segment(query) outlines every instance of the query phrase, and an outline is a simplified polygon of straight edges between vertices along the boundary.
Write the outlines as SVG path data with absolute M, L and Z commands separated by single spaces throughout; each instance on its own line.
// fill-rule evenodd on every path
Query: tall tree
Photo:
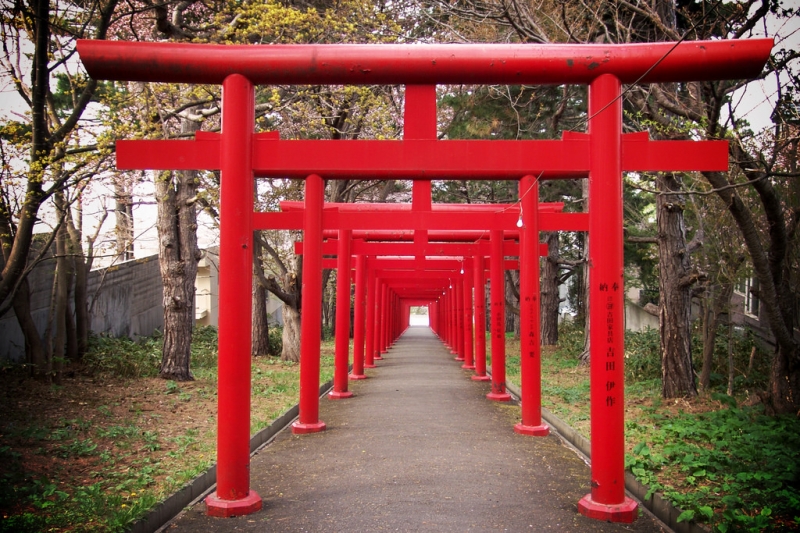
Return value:
M 40 221 L 40 209 L 50 199 L 80 184 L 88 175 L 79 173 L 88 163 L 79 156 L 87 152 L 78 145 L 82 139 L 76 133 L 81 126 L 80 120 L 97 91 L 98 83 L 70 70 L 69 60 L 76 38 L 104 39 L 117 6 L 117 0 L 74 3 L 70 2 L 51 3 L 45 0 L 4 4 L 0 11 L 0 26 L 3 36 L 0 64 L 30 113 L 20 121 L 7 121 L 3 126 L 3 158 L 16 175 L 11 176 L 24 193 L 15 196 L 6 190 L 0 197 L 0 243 L 4 262 L 0 274 L 0 314 L 13 305 L 26 339 L 26 351 L 39 372 L 47 350 L 31 320 L 25 278 L 38 258 L 31 256 L 34 230 Z M 66 315 L 56 319 L 61 326 L 58 342 L 62 339 L 85 340 L 85 336 L 63 329 L 74 323 L 64 300 L 59 300 L 58 310 Z M 8 162 L 9 145 L 21 141 L 29 147 L 25 160 Z M 69 230 L 58 235 L 62 256 L 71 250 Z M 62 285 L 71 283 L 63 257 L 61 261 L 60 277 Z M 85 328 L 85 315 L 80 315 L 79 328 Z M 63 286 L 61 296 L 70 294 L 69 287 Z M 76 297 L 83 297 L 83 293 L 75 291 Z M 34 48 L 29 56 L 27 46 Z
M 196 171 L 162 172 L 156 179 L 156 196 L 158 203 L 159 262 L 163 287 L 164 333 L 160 377 L 182 381 L 194 380 L 190 371 L 191 345 L 195 308 L 194 304 L 195 286 L 198 263 L 201 257 L 197 242 L 197 214 L 195 202 L 197 191 Z M 198 124 L 184 118 L 181 133 L 190 133 L 198 129 Z
M 800 408 L 800 346 L 794 335 L 797 292 L 791 283 L 797 278 L 796 246 L 800 216 L 795 203 L 791 203 L 791 181 L 784 165 L 786 151 L 795 133 L 780 110 L 797 110 L 800 52 L 779 42 L 762 78 L 772 77 L 778 92 L 773 115 L 773 135 L 768 143 L 756 144 L 732 98 L 735 92 L 747 86 L 747 82 L 710 82 L 681 84 L 673 92 L 657 85 L 628 87 L 626 96 L 631 107 L 658 127 L 674 132 L 676 125 L 685 138 L 727 139 L 730 143 L 731 164 L 740 172 L 733 173 L 703 172 L 706 186 L 727 208 L 744 240 L 759 286 L 759 293 L 776 345 L 767 405 L 776 412 L 797 412 Z M 535 12 L 526 2 L 515 0 L 504 2 L 471 0 L 455 4 L 435 2 L 434 7 L 450 15 L 476 21 L 490 21 L 514 33 L 519 40 L 530 42 L 601 42 L 618 43 L 689 39 L 744 38 L 753 34 L 754 29 L 768 27 L 767 18 L 780 22 L 796 16 L 796 7 L 780 0 L 752 0 L 744 4 L 713 2 L 647 2 L 643 1 L 575 2 L 547 5 Z

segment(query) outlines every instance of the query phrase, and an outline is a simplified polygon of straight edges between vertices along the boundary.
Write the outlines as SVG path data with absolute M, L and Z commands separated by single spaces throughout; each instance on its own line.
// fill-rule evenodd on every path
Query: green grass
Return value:
M 626 438 L 627 442 L 626 467 L 653 492 L 659 492 L 683 511 L 679 521 L 693 520 L 706 524 L 715 532 L 800 531 L 800 418 L 793 416 L 766 416 L 761 405 L 747 406 L 741 404 L 748 399 L 749 387 L 764 387 L 768 358 L 764 356 L 751 376 L 737 375 L 739 397 L 732 398 L 723 393 L 727 383 L 720 378 L 710 392 L 693 401 L 662 401 L 658 335 L 651 331 L 626 334 Z M 577 359 L 583 347 L 583 331 L 568 325 L 562 329 L 560 345 L 555 350 L 545 349 L 542 358 L 542 403 L 589 439 L 589 368 L 579 366 Z M 518 341 L 507 340 L 507 376 L 510 382 L 519 383 Z M 744 334 L 735 339 L 736 368 L 746 368 L 752 343 Z M 726 368 L 727 339 L 716 353 L 715 367 Z
M 164 434 L 159 425 L 168 411 L 187 406 L 194 417 L 194 407 L 201 399 L 216 418 L 217 356 L 216 331 L 212 328 L 199 328 L 195 331 L 192 348 L 192 371 L 197 381 L 189 384 L 155 380 L 160 363 L 162 338 L 158 335 L 137 341 L 95 337 L 82 370 L 112 390 L 120 390 L 120 399 L 96 402 L 73 391 L 82 400 L 66 400 L 84 406 L 86 417 L 66 417 L 53 420 L 39 419 L 35 413 L 25 413 L 0 431 L 0 532 L 77 531 L 122 532 L 157 504 L 211 466 L 216 456 L 216 426 L 213 422 L 201 431 L 195 428 Z M 252 434 L 262 429 L 299 400 L 299 365 L 270 357 L 252 359 L 254 408 L 251 414 Z M 34 474 L 27 467 L 21 451 L 26 449 L 43 458 L 53 455 L 71 464 L 82 461 L 87 465 L 80 479 L 57 468 L 48 471 L 46 476 Z M 160 407 L 146 409 L 125 390 L 130 384 L 147 379 L 156 386 L 155 394 L 149 395 Z M 333 375 L 333 342 L 323 342 L 320 382 L 329 381 Z M 67 394 L 67 386 L 51 388 L 53 395 Z M 15 376 L 25 380 L 23 368 Z M 11 368 L 3 368 L 5 374 L 16 372 Z M 129 413 L 120 419 L 120 411 Z

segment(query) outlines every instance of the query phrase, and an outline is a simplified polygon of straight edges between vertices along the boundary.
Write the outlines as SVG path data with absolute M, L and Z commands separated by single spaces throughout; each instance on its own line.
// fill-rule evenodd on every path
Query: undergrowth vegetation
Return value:
M 158 335 L 136 341 L 95 336 L 82 365 L 71 367 L 61 385 L 32 381 L 23 367 L 5 365 L 0 371 L 0 399 L 4 413 L 0 431 L 0 532 L 79 531 L 124 531 L 138 518 L 215 463 L 216 436 L 217 336 L 215 328 L 197 328 L 193 334 L 192 371 L 196 381 L 181 383 L 158 379 L 162 338 Z M 251 430 L 252 434 L 265 427 L 298 400 L 300 366 L 271 357 L 252 358 L 253 376 Z M 322 382 L 330 380 L 333 372 L 333 344 L 322 344 Z
M 659 492 L 682 510 L 679 521 L 694 520 L 708 525 L 716 532 L 800 531 L 800 418 L 793 416 L 767 416 L 758 401 L 757 392 L 766 388 L 770 357 L 760 352 L 753 365 L 749 366 L 753 341 L 745 332 L 736 332 L 732 343 L 735 374 L 734 397 L 726 395 L 728 366 L 727 339 L 722 339 L 715 354 L 711 388 L 696 399 L 661 400 L 661 369 L 658 333 L 652 330 L 626 333 L 626 465 L 639 480 L 650 487 L 650 493 Z M 589 368 L 578 364 L 577 356 L 583 351 L 583 330 L 568 323 L 561 327 L 559 347 L 544 348 L 542 359 L 543 404 L 589 439 Z M 510 382 L 519 383 L 519 343 L 512 340 L 507 343 L 507 375 Z M 695 338 L 695 363 L 699 360 L 700 340 Z

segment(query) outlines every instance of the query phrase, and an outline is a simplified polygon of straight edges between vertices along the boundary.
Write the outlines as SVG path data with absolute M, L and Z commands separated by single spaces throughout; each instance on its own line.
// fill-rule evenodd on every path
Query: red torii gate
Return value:
M 477 223 L 478 227 L 501 229 L 511 226 L 522 214 L 519 204 L 431 204 L 428 189 L 421 191 L 416 186 L 412 204 L 342 204 L 326 203 L 322 213 L 354 213 L 373 217 L 386 213 L 413 213 L 419 219 L 432 212 L 447 212 L 450 216 L 446 222 L 453 227 L 463 227 L 477 213 L 505 216 L 501 218 L 494 216 Z M 348 251 L 353 254 L 375 255 L 416 256 L 416 260 L 396 265 L 402 269 L 446 269 L 441 261 L 427 262 L 420 257 L 441 255 L 462 257 L 459 267 L 461 275 L 472 261 L 463 257 L 489 256 L 494 248 L 479 238 L 474 244 L 430 243 L 413 235 L 414 241 L 405 244 L 385 243 L 364 244 L 362 240 L 350 247 L 342 243 L 342 239 L 352 234 L 349 230 L 339 230 L 339 236 L 323 245 L 323 252 L 327 254 Z M 523 421 L 515 427 L 516 432 L 532 435 L 547 435 L 550 429 L 541 423 L 540 370 L 538 363 L 540 353 L 539 344 L 533 336 L 538 329 L 538 315 L 528 322 L 527 341 L 533 351 L 523 364 L 526 368 L 521 383 L 524 398 Z M 456 279 L 454 309 L 455 333 L 445 329 L 443 338 L 467 369 L 474 369 L 472 343 L 472 285 L 470 277 L 450 276 Z M 504 296 L 501 291 L 493 291 L 492 305 L 499 308 L 492 321 L 493 327 L 492 392 L 486 397 L 496 401 L 508 401 L 510 397 L 505 388 L 504 317 Z M 562 203 L 540 204 L 532 190 L 528 209 L 537 213 L 537 218 L 545 217 L 547 229 L 588 230 L 588 216 L 584 213 L 561 213 Z M 336 344 L 336 371 L 332 398 L 348 397 L 345 366 L 348 362 L 346 342 L 342 341 Z M 345 312 L 344 307 L 349 307 L 349 292 L 337 285 L 337 328 L 349 326 L 349 312 Z M 486 379 L 484 336 L 482 329 L 476 337 L 478 348 L 476 379 Z M 510 246 L 508 241 L 500 241 L 504 246 L 498 264 L 502 264 L 502 256 L 521 256 L 518 245 Z M 360 338 L 355 344 L 354 375 L 361 376 Z M 284 202 L 279 203 L 283 211 L 302 210 L 302 202 Z M 343 269 L 346 263 L 340 255 L 336 262 L 329 260 L 323 262 L 326 267 Z M 503 286 L 502 271 L 495 273 L 494 286 Z M 340 216 L 337 223 L 355 222 Z M 440 234 L 438 240 L 445 240 L 454 235 Z M 414 271 L 404 271 L 402 277 L 414 276 Z M 538 232 L 531 231 L 532 239 L 538 242 Z M 394 226 L 409 226 L 408 222 L 398 222 Z M 302 247 L 299 242 L 295 252 L 302 253 Z M 533 269 L 537 281 L 539 268 Z M 346 271 L 342 279 L 349 283 Z M 518 269 L 507 264 L 504 269 Z M 538 287 L 533 297 L 538 299 Z M 389 322 L 378 320 L 381 325 Z M 482 282 L 475 287 L 484 287 Z
M 306 178 L 304 290 L 301 336 L 301 371 L 319 373 L 319 322 L 320 308 L 323 175 L 327 178 L 514 179 L 529 175 L 527 187 L 535 187 L 534 174 L 546 179 L 589 174 L 589 233 L 597 244 L 590 249 L 591 349 L 592 491 L 578 503 L 581 513 L 599 519 L 630 521 L 636 517 L 636 504 L 624 495 L 623 327 L 621 171 L 646 171 L 727 170 L 727 145 L 723 142 L 648 141 L 644 136 L 622 136 L 621 84 L 751 78 L 759 74 L 773 45 L 771 39 L 618 45 L 298 45 L 246 46 L 78 41 L 78 50 L 90 76 L 96 79 L 219 84 L 223 86 L 222 135 L 199 134 L 194 141 L 137 141 L 117 143 L 119 168 L 176 170 L 221 169 L 220 308 L 232 309 L 251 295 L 252 230 L 268 227 L 269 216 L 253 214 L 253 174 Z M 409 93 L 432 93 L 433 84 L 589 84 L 589 134 L 565 135 L 561 141 L 436 141 L 436 123 L 423 120 L 436 105 L 432 98 L 418 109 L 422 120 L 407 112 L 404 141 L 285 141 L 254 133 L 254 84 L 405 84 Z M 251 513 L 261 508 L 261 499 L 249 486 L 249 409 L 249 304 L 239 315 L 220 313 L 218 489 L 207 501 L 209 513 L 222 516 Z M 324 429 L 312 404 L 305 410 L 316 422 L 294 424 L 296 432 Z M 523 327 L 530 327 L 539 300 L 522 303 Z M 521 289 L 528 295 L 538 280 L 523 272 Z

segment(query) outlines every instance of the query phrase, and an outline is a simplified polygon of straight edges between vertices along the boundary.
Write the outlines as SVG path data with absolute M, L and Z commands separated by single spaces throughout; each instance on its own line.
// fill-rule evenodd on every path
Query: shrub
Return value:
M 279 325 L 269 327 L 269 354 L 276 356 L 280 355 L 282 351 L 282 341 L 283 327 Z

